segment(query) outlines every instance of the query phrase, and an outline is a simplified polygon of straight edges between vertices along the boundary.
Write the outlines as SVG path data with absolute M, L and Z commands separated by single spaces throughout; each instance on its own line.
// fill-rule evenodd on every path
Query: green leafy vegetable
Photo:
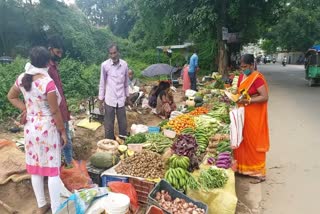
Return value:
M 138 133 L 138 134 L 131 136 L 126 139 L 125 144 L 140 144 L 144 143 L 147 139 L 144 133 Z

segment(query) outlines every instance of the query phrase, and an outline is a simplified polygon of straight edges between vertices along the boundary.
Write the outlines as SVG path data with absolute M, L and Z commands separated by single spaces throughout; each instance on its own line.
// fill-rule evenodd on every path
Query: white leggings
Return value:
M 53 177 L 48 177 L 48 186 L 51 204 L 51 209 L 53 214 L 56 212 L 59 207 L 60 203 L 60 202 L 61 181 L 59 176 L 55 176 Z M 34 192 L 36 197 L 37 203 L 39 208 L 42 207 L 47 204 L 45 197 L 44 190 L 44 176 L 36 175 L 31 175 L 31 180 Z

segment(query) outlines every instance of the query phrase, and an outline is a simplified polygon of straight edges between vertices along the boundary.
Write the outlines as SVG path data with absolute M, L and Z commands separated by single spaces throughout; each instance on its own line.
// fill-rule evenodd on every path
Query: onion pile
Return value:
M 161 207 L 167 211 L 168 211 L 173 214 L 205 214 L 205 210 L 197 207 L 195 204 L 186 202 L 184 199 L 176 198 L 175 197 L 174 201 L 167 191 L 161 190 L 161 191 L 156 193 L 156 199 Z

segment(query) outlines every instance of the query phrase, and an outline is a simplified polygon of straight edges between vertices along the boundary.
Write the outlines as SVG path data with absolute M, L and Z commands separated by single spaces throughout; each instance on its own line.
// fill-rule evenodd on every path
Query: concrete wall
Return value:
M 285 53 L 272 54 L 275 56 L 276 56 L 277 62 L 282 62 L 282 60 L 284 57 L 285 55 L 287 58 L 287 63 L 290 64 L 296 64 L 300 57 L 301 55 L 303 58 L 301 59 L 304 59 L 304 54 L 303 52 L 288 52 L 290 53 L 285 52 Z

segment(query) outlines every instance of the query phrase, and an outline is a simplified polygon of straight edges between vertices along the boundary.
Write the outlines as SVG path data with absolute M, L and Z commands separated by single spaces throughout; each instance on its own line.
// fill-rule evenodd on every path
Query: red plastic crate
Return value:
M 153 205 L 152 206 L 151 205 L 146 213 L 147 214 L 164 214 L 164 212 L 159 208 Z
M 129 183 L 131 183 L 134 187 L 136 190 L 138 198 L 138 202 L 141 204 L 147 204 L 148 202 L 148 196 L 150 192 L 151 192 L 155 185 L 155 183 L 148 181 L 142 180 L 135 178 L 130 177 L 129 179 Z

